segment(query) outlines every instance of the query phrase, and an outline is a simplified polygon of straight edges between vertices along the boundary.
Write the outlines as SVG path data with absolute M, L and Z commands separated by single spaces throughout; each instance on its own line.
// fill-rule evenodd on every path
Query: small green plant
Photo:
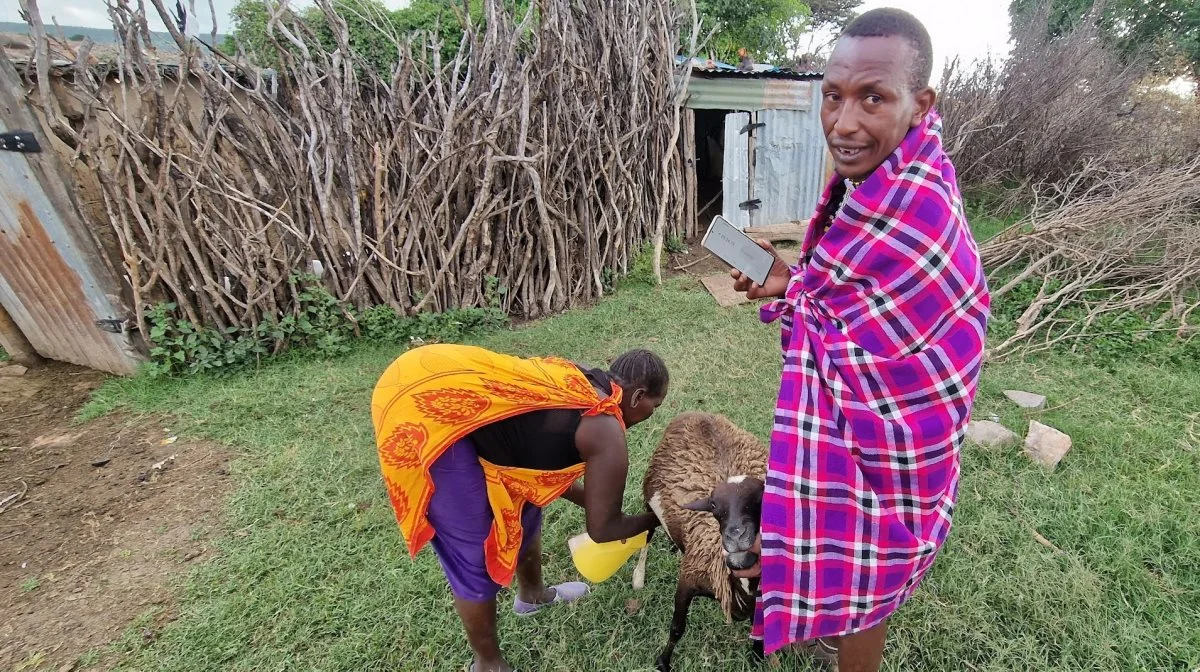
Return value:
M 41 651 L 34 651 L 29 654 L 24 661 L 20 662 L 13 668 L 13 672 L 34 672 L 43 668 L 46 661 L 45 653 Z
M 369 341 L 404 344 L 454 341 L 473 334 L 486 332 L 504 325 L 506 317 L 499 309 L 487 308 L 477 308 L 461 309 L 439 313 L 423 313 L 413 316 L 405 316 L 386 306 L 375 306 L 364 310 L 359 320 L 363 338 Z
M 230 371 L 285 351 L 311 352 L 324 357 L 334 357 L 348 352 L 355 339 L 403 344 L 457 340 L 469 335 L 497 328 L 505 323 L 507 316 L 499 309 L 505 290 L 496 279 L 490 277 L 484 294 L 490 306 L 406 316 L 387 306 L 373 306 L 360 312 L 331 295 L 314 276 L 296 275 L 289 280 L 297 296 L 295 308 L 282 318 L 266 320 L 252 327 L 230 327 L 223 330 L 196 325 L 176 314 L 177 307 L 173 302 L 153 306 L 147 316 L 151 346 L 148 370 L 151 376 L 169 376 Z
M 601 283 L 603 291 L 607 294 L 611 294 L 616 288 L 618 278 L 616 272 L 612 267 L 606 266 L 602 271 Z
M 486 276 L 484 295 L 485 303 L 489 308 L 497 310 L 502 310 L 503 303 L 508 291 L 507 287 L 501 284 L 500 279 L 494 276 Z
M 37 577 L 30 577 L 22 582 L 20 586 L 22 593 L 29 593 L 39 588 L 41 583 Z
M 80 42 L 85 40 L 86 36 L 82 34 L 77 33 L 70 36 L 68 40 L 72 42 Z
M 664 249 L 668 252 L 674 254 L 679 254 L 686 253 L 689 248 L 682 236 L 675 235 L 667 237 L 664 243 Z
M 617 286 L 646 285 L 653 286 L 655 282 L 655 277 L 653 261 L 653 248 L 649 245 L 644 245 L 637 251 L 629 268 L 629 272 L 624 279 L 619 282 Z

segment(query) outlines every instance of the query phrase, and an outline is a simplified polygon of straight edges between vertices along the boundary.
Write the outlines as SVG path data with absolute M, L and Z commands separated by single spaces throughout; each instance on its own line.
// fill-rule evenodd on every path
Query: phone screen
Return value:
M 774 256 L 720 215 L 716 215 L 713 220 L 701 243 L 704 248 L 728 265 L 740 271 L 761 286 L 765 284 L 775 260 Z

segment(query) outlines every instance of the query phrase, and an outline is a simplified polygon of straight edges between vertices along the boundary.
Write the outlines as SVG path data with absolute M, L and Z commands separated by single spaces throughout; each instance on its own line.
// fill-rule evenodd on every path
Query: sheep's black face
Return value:
M 738 570 L 750 568 L 758 561 L 758 554 L 751 550 L 759 531 L 764 484 L 760 479 L 744 476 L 735 476 L 717 487 L 709 497 L 684 506 L 691 510 L 712 512 L 721 529 L 722 544 L 727 553 L 726 564 L 731 569 Z

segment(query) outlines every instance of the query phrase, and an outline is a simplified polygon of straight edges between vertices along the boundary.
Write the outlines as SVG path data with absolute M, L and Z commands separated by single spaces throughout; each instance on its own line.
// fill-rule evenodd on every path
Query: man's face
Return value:
M 846 37 L 839 40 L 830 59 L 822 85 L 821 117 L 825 135 L 839 175 L 856 180 L 866 178 L 898 147 L 910 128 L 918 126 L 932 107 L 936 97 L 930 87 L 913 92 L 911 67 L 916 56 L 914 47 L 902 36 L 882 37 Z

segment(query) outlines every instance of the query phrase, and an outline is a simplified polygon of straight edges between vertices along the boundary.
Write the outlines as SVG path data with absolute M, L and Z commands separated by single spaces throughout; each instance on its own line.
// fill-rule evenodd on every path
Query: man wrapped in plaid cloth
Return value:
M 762 577 L 753 633 L 767 655 L 795 642 L 837 659 L 840 672 L 877 671 L 881 661 L 888 617 L 914 592 L 949 533 L 959 479 L 959 454 L 980 373 L 990 300 L 976 245 L 966 223 L 954 169 L 942 146 L 934 90 L 928 85 L 933 55 L 927 30 L 912 15 L 892 8 L 866 12 L 846 27 L 833 52 L 822 85 L 821 119 L 836 169 L 811 221 L 798 267 L 778 260 L 763 287 L 734 271 L 735 287 L 751 298 L 776 298 L 761 309 L 761 320 L 781 322 L 784 364 L 773 429 L 762 514 L 761 564 L 746 573 Z

